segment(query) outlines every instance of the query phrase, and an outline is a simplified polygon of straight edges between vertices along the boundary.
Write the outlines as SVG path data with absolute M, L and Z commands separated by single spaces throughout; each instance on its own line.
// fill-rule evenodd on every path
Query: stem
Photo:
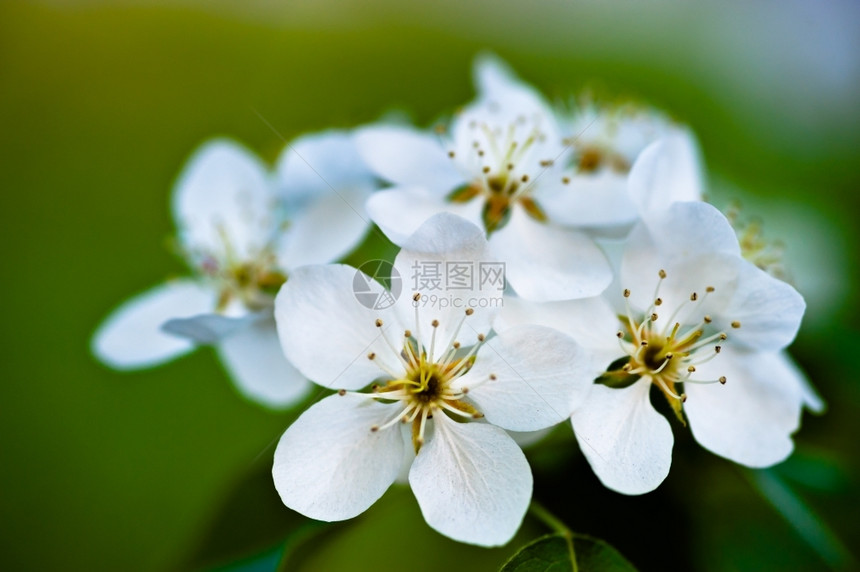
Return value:
M 564 537 L 568 547 L 569 555 L 573 572 L 578 572 L 578 567 L 575 554 L 573 532 L 557 517 L 550 512 L 542 505 L 533 499 L 528 508 L 532 515 L 543 523 L 549 528 L 560 535 Z

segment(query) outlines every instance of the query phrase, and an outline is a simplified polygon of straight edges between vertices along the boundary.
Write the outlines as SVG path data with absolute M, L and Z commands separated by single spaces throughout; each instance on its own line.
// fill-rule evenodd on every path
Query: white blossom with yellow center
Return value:
M 188 352 L 200 344 L 213 344 L 243 395 L 266 406 L 283 407 L 295 402 L 312 386 L 282 355 L 273 320 L 274 297 L 293 267 L 304 264 L 329 262 L 345 255 L 357 244 L 367 227 L 361 207 L 375 185 L 373 175 L 361 164 L 348 133 L 330 132 L 302 137 L 285 148 L 274 175 L 251 152 L 228 140 L 215 140 L 201 147 L 189 160 L 175 186 L 172 203 L 178 230 L 177 245 L 194 276 L 172 280 L 126 302 L 111 314 L 93 338 L 93 351 L 102 361 L 121 370 L 155 366 Z M 340 220 L 338 232 L 331 232 L 322 221 Z
M 682 424 L 688 423 L 694 437 L 705 449 L 750 467 L 768 466 L 784 460 L 793 448 L 791 434 L 798 428 L 802 404 L 809 404 L 803 376 L 785 358 L 782 351 L 796 335 L 805 306 L 802 298 L 791 286 L 772 277 L 741 257 L 737 239 L 725 216 L 706 203 L 677 203 L 637 225 L 628 237 L 620 265 L 618 282 L 605 297 L 540 305 L 509 301 L 497 327 L 501 331 L 515 324 L 536 323 L 554 327 L 570 335 L 596 355 L 595 384 L 584 404 L 572 414 L 572 424 L 582 450 L 598 477 L 608 487 L 625 494 L 639 494 L 653 490 L 664 480 L 670 468 L 673 439 L 670 422 L 652 406 L 651 399 L 662 399 Z
M 368 164 L 395 187 L 373 195 L 366 206 L 371 217 L 394 243 L 402 244 L 426 218 L 443 211 L 457 214 L 485 229 L 493 255 L 507 264 L 507 279 L 520 296 L 536 300 L 556 300 L 592 296 L 601 292 L 611 281 L 611 271 L 605 257 L 589 235 L 581 229 L 558 224 L 557 216 L 567 204 L 556 203 L 558 194 L 568 192 L 563 180 L 564 162 L 571 149 L 565 147 L 553 111 L 534 88 L 519 81 L 500 61 L 484 57 L 476 62 L 477 99 L 458 113 L 451 123 L 436 134 L 398 126 L 378 126 L 359 131 L 358 147 Z
M 275 314 L 284 351 L 298 369 L 318 384 L 339 391 L 310 407 L 284 433 L 276 451 L 272 476 L 285 505 L 311 518 L 328 521 L 351 519 L 371 506 L 404 470 L 427 523 L 441 533 L 460 541 L 487 546 L 506 544 L 518 529 L 531 498 L 532 477 L 523 453 L 507 431 L 537 431 L 565 420 L 591 387 L 589 358 L 570 337 L 543 326 L 524 326 L 496 336 L 492 331 L 493 307 L 482 302 L 492 294 L 476 288 L 458 293 L 473 306 L 444 308 L 422 305 L 421 293 L 405 294 L 387 310 L 372 310 L 356 302 L 351 289 L 356 270 L 344 265 L 298 268 L 278 295 Z M 416 261 L 492 261 L 481 229 L 459 217 L 445 213 L 429 218 L 406 243 L 394 265 L 406 277 Z

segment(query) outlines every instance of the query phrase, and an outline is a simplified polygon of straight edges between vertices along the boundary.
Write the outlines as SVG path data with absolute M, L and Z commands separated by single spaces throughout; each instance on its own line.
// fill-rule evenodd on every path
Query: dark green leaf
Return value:
M 527 545 L 516 554 L 501 568 L 501 572 L 567 572 L 571 570 L 581 572 L 636 572 L 636 568 L 615 549 L 603 541 L 582 535 L 576 534 L 569 538 L 562 534 L 552 534 L 540 538 Z M 575 555 L 575 565 L 571 559 L 572 551 Z

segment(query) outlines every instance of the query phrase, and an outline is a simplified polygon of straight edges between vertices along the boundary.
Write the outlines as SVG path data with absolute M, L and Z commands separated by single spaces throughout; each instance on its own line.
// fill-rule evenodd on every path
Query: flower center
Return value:
M 743 257 L 777 279 L 788 282 L 789 278 L 784 262 L 784 244 L 776 240 L 767 240 L 764 236 L 763 227 L 761 221 L 755 220 L 741 220 L 741 211 L 739 203 L 733 203 L 725 211 L 726 217 L 736 232 Z
M 469 171 L 479 173 L 475 179 L 450 193 L 447 200 L 464 203 L 480 196 L 485 201 L 482 216 L 488 234 L 504 226 L 510 215 L 510 210 L 514 204 L 519 203 L 531 217 L 545 223 L 547 216 L 531 196 L 533 185 L 528 183 L 540 173 L 529 173 L 526 167 L 529 158 L 535 151 L 535 144 L 544 141 L 546 136 L 540 129 L 541 116 L 538 114 L 530 120 L 524 115 L 505 127 L 474 121 L 468 125 L 475 137 L 468 157 L 458 158 L 454 151 L 449 151 L 449 157 L 465 163 Z M 551 157 L 538 162 L 545 169 L 554 163 Z
M 612 363 L 604 374 L 595 381 L 613 387 L 626 387 L 643 377 L 647 378 L 663 392 L 679 419 L 683 423 L 682 404 L 686 399 L 683 389 L 683 383 L 709 384 L 714 383 L 724 384 L 727 379 L 723 376 L 713 380 L 693 379 L 697 366 L 712 360 L 720 354 L 722 348 L 720 344 L 729 338 L 725 332 L 715 332 L 710 325 L 713 319 L 704 313 L 700 321 L 690 324 L 683 324 L 675 320 L 681 311 L 690 304 L 701 305 L 715 289 L 709 285 L 702 296 L 695 292 L 673 310 L 668 318 L 661 318 L 657 311 L 665 304 L 659 296 L 660 287 L 667 273 L 660 269 L 660 277 L 652 303 L 641 319 L 634 318 L 628 302 L 631 290 L 625 289 L 623 294 L 627 308 L 626 315 L 618 316 L 623 329 L 616 332 L 620 345 L 625 355 Z M 740 328 L 740 322 L 732 322 L 732 328 Z
M 438 356 L 434 358 L 439 324 L 436 319 L 431 322 L 432 331 L 428 346 L 423 345 L 418 318 L 418 311 L 416 306 L 415 332 L 404 330 L 401 344 L 396 344 L 388 337 L 382 319 L 377 319 L 375 323 L 383 339 L 398 361 L 396 366 L 386 362 L 386 357 L 371 353 L 366 357 L 380 367 L 387 381 L 373 385 L 369 394 L 358 394 L 378 401 L 396 404 L 396 415 L 381 425 L 374 425 L 369 429 L 374 432 L 387 429 L 399 423 L 411 423 L 413 445 L 417 454 L 424 441 L 427 421 L 440 411 L 456 420 L 467 421 L 484 416 L 464 399 L 471 389 L 455 382 L 470 370 L 475 361 L 477 351 L 486 338 L 483 334 L 478 334 L 477 343 L 468 348 L 462 348 L 456 338 L 466 318 L 474 313 L 472 309 L 466 310 L 449 343 Z M 473 388 L 487 381 L 496 379 L 494 374 L 475 384 Z M 339 395 L 346 395 L 346 390 L 340 390 Z M 416 294 L 416 301 L 421 297 Z
M 220 255 L 187 253 L 186 257 L 190 262 L 191 266 L 197 268 L 200 274 L 212 282 L 219 293 L 215 311 L 224 312 L 232 301 L 239 300 L 248 310 L 257 311 L 271 307 L 278 290 L 287 280 L 286 274 L 277 269 L 277 260 L 271 249 L 265 248 L 250 260 L 243 260 L 238 257 L 232 243 L 224 230 L 219 229 L 224 248 Z

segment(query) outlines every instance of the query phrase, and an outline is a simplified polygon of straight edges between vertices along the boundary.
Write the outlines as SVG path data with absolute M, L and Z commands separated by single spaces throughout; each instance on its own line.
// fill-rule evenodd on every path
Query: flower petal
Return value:
M 456 423 L 441 414 L 434 417 L 434 435 L 421 449 L 410 471 L 409 481 L 427 523 L 437 531 L 458 541 L 484 546 L 497 546 L 507 543 L 517 531 L 528 507 L 532 491 L 532 475 L 525 457 L 514 441 L 501 429 L 492 425 L 479 423 Z
M 275 318 L 281 345 L 288 360 L 308 378 L 320 385 L 331 388 L 360 389 L 385 374 L 377 364 L 384 363 L 389 369 L 398 368 L 399 360 L 388 347 L 382 336 L 383 328 L 392 339 L 399 340 L 403 331 L 391 310 L 377 310 L 366 307 L 357 300 L 354 291 L 356 276 L 364 280 L 371 280 L 352 267 L 342 265 L 303 266 L 295 270 L 278 294 L 275 305 Z M 384 328 L 375 326 L 376 319 L 383 319 Z M 367 359 L 370 352 L 375 354 L 375 360 Z
M 770 351 L 782 349 L 792 342 L 798 331 L 806 305 L 802 296 L 790 285 L 770 275 L 746 260 L 739 260 L 737 272 L 738 276 L 736 290 L 719 317 L 715 317 L 715 325 L 723 328 L 729 333 L 730 339 L 752 348 Z M 731 327 L 730 322 L 739 321 L 742 327 L 736 329 Z
M 581 404 L 592 385 L 594 377 L 589 355 L 569 337 L 551 328 L 535 325 L 526 325 L 513 328 L 487 340 L 478 353 L 473 367 L 463 376 L 456 381 L 457 386 L 471 388 L 467 396 L 490 423 L 511 431 L 534 431 L 557 424 L 570 417 L 571 412 Z
M 402 246 L 407 240 L 427 219 L 441 212 L 448 212 L 463 217 L 477 225 L 481 225 L 481 202 L 476 199 L 464 204 L 446 202 L 441 198 L 422 189 L 409 187 L 398 187 L 377 192 L 370 196 L 366 204 L 367 213 L 392 242 Z
M 310 407 L 283 434 L 274 455 L 273 475 L 275 486 L 286 506 L 308 517 L 325 521 L 337 521 L 351 518 L 363 512 L 382 496 L 396 478 L 403 459 L 405 443 L 397 427 L 371 432 L 371 426 L 383 423 L 392 412 L 392 407 L 363 397 L 348 394 L 329 396 Z
M 368 165 L 381 177 L 397 185 L 420 186 L 438 194 L 446 193 L 466 181 L 449 157 L 436 135 L 411 128 L 391 125 L 379 125 L 363 128 L 357 132 L 356 141 L 359 152 Z
M 215 293 L 190 280 L 177 280 L 161 285 L 131 299 L 120 306 L 101 324 L 92 341 L 92 351 L 103 362 L 117 369 L 131 369 L 154 366 L 190 351 L 194 346 L 191 341 L 163 332 L 160 326 L 171 318 L 192 315 L 211 310 L 215 304 Z
M 766 467 L 784 460 L 793 450 L 791 435 L 799 426 L 801 408 L 804 398 L 799 372 L 778 353 L 751 352 L 727 346 L 718 358 L 697 367 L 696 379 L 713 380 L 725 375 L 727 383 L 706 385 L 686 383 L 684 389 L 688 396 L 684 406 L 693 435 L 703 447 L 721 456 L 750 467 Z
M 645 380 L 641 380 L 626 388 L 617 389 L 599 385 L 593 387 L 585 404 L 572 415 L 573 428 L 581 449 L 595 473 L 605 486 L 620 493 L 631 495 L 647 493 L 657 488 L 668 474 L 670 468 L 673 437 L 669 422 L 651 406 L 649 398 L 651 384 Z
M 510 219 L 504 227 L 492 234 L 489 240 L 493 254 L 506 263 L 506 278 L 522 298 L 540 301 L 570 299 L 587 297 L 599 294 L 610 284 L 612 277 L 610 266 L 604 254 L 591 238 L 582 233 L 553 226 L 533 220 L 518 204 L 512 210 Z
M 273 208 L 275 200 L 270 178 L 264 166 L 254 155 L 238 144 L 227 140 L 215 140 L 204 145 L 190 158 L 175 186 L 173 196 L 173 210 L 183 243 L 190 251 L 201 251 L 211 254 L 219 254 L 230 248 L 238 259 L 246 259 L 264 247 L 277 225 Z M 229 247 L 225 243 L 225 236 L 229 242 Z
M 353 133 L 341 130 L 330 130 L 302 136 L 286 145 L 279 158 L 276 167 L 276 178 L 278 189 L 291 208 L 301 208 L 306 202 L 315 200 L 324 195 L 334 194 L 356 188 L 372 188 L 375 184 L 375 175 L 359 155 Z
M 570 179 L 570 183 L 548 187 L 546 191 L 542 185 L 537 199 L 545 209 L 550 220 L 561 225 L 611 231 L 631 225 L 637 219 L 638 214 L 635 206 L 629 197 L 627 186 L 627 174 L 622 175 L 609 170 L 602 170 L 594 174 L 584 175 L 565 175 Z
M 717 253 L 729 254 L 740 257 L 740 250 L 734 229 L 720 211 L 707 203 L 697 202 L 673 203 L 669 208 L 648 214 L 640 223 L 635 226 L 628 237 L 622 262 L 622 275 L 637 277 L 651 276 L 660 269 L 682 260 L 693 259 L 706 255 Z
M 297 402 L 308 393 L 312 385 L 295 367 L 286 360 L 277 337 L 274 321 L 270 319 L 250 324 L 218 344 L 218 351 L 225 366 L 234 380 L 239 391 L 245 396 L 254 401 L 273 408 L 287 407 Z
M 364 204 L 372 194 L 371 187 L 352 187 L 339 190 L 335 193 L 320 194 L 310 201 L 298 215 L 291 220 L 281 239 L 281 247 L 277 250 L 281 267 L 289 269 L 309 264 L 321 264 L 335 261 L 345 256 L 358 246 L 370 227 L 370 219 L 365 210 Z
M 687 130 L 676 130 L 672 133 L 652 143 L 642 151 L 632 167 L 629 177 L 629 188 L 630 196 L 644 218 L 650 213 L 667 208 L 674 202 L 685 201 L 701 201 L 703 192 L 702 169 L 698 148 L 692 136 Z
M 404 244 L 393 265 L 405 283 L 402 295 L 395 304 L 401 323 L 414 324 L 417 309 L 420 323 L 414 326 L 422 332 L 425 348 L 430 349 L 428 341 L 431 335 L 436 335 L 436 357 L 445 352 L 467 309 L 472 308 L 474 313 L 467 318 L 462 329 L 460 341 L 466 346 L 480 334 L 488 334 L 503 293 L 497 288 L 486 288 L 481 279 L 481 269 L 493 263 L 483 231 L 465 219 L 449 213 L 440 213 L 427 220 Z M 414 293 L 422 295 L 418 302 L 413 299 Z M 438 327 L 430 326 L 437 319 Z
M 200 314 L 186 318 L 174 318 L 167 321 L 161 327 L 162 331 L 177 337 L 185 338 L 198 344 L 213 344 L 231 336 L 255 322 L 266 317 L 270 312 L 260 312 L 258 313 L 249 313 L 239 316 L 230 316 L 212 313 Z

